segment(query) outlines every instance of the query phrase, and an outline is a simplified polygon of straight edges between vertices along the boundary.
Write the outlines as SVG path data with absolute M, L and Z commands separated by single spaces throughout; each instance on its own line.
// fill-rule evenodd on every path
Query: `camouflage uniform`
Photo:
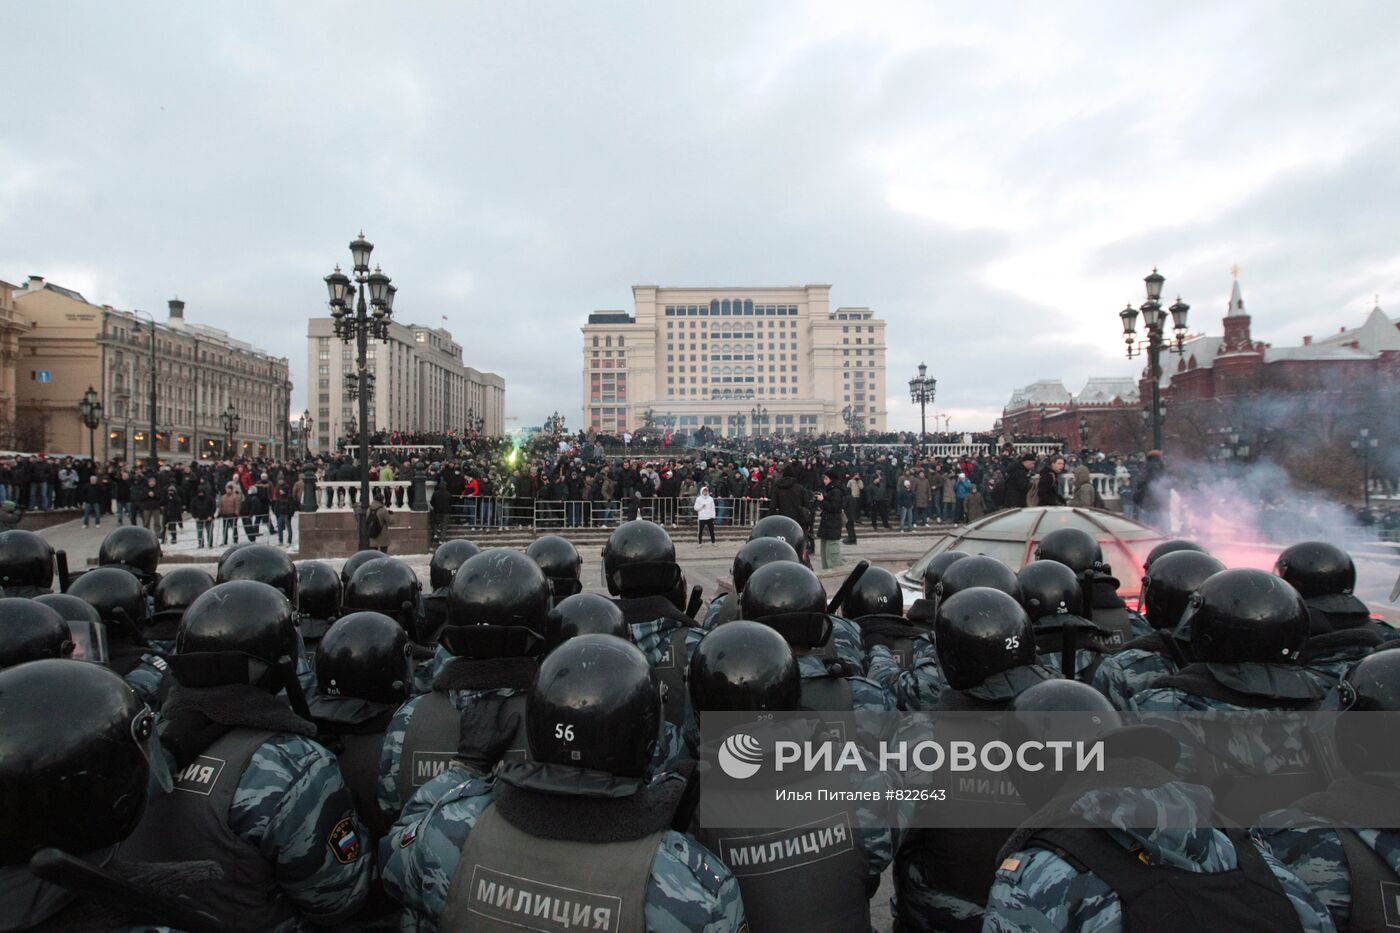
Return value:
M 866 671 L 868 678 L 891 693 L 898 709 L 908 711 L 926 710 L 934 708 L 945 689 L 945 681 L 938 663 L 931 636 L 925 635 L 916 640 L 913 650 L 913 658 L 908 670 L 903 669 L 888 648 L 882 645 L 874 645 L 870 651 Z
M 158 654 L 144 653 L 135 667 L 125 674 L 123 678 L 141 700 L 154 710 L 159 710 L 163 702 L 166 679 L 169 675 L 169 666 L 165 659 Z
M 724 621 L 737 618 L 737 603 L 740 595 L 736 593 L 722 593 L 714 598 L 708 605 L 704 616 L 699 625 L 701 629 L 707 631 Z
M 281 734 L 267 741 L 256 751 L 242 775 L 228 815 L 229 829 L 273 860 L 280 890 L 302 914 L 322 924 L 352 917 L 367 896 L 374 871 L 374 862 L 363 850 L 347 862 L 340 860 L 327 842 L 329 831 L 348 818 L 362 841 L 370 838 L 358 816 L 333 754 L 315 742 L 299 736 Z
M 1323 825 L 1307 825 L 1311 818 L 1298 811 L 1299 825 L 1284 829 L 1255 829 L 1255 836 L 1275 857 L 1307 885 L 1327 909 L 1338 931 L 1349 929 L 1352 903 L 1351 876 L 1338 829 Z M 1355 835 L 1386 862 L 1400 879 L 1400 831 L 1391 830 L 1357 829 Z
M 462 781 L 461 776 L 444 773 L 418 791 L 379 847 L 386 892 L 405 907 L 401 930 L 433 932 L 446 904 L 449 887 L 467 839 L 484 810 L 492 803 L 492 782 L 475 778 Z M 745 928 L 745 917 L 737 882 L 715 855 L 688 836 L 666 830 L 657 849 L 646 888 L 645 920 L 648 931 L 724 933 Z
M 1151 650 L 1135 648 L 1126 648 L 1118 653 L 1104 657 L 1093 678 L 1091 685 L 1105 695 L 1116 709 L 1125 711 L 1131 708 L 1131 701 L 1135 695 L 1148 689 L 1157 678 L 1176 673 L 1180 669 L 1171 657 Z
M 1202 824 L 1201 817 L 1210 814 L 1213 804 L 1209 791 L 1197 785 L 1175 782 L 1148 789 L 1110 788 L 1090 791 L 1074 805 L 1074 812 L 1099 825 L 1115 827 L 1107 832 L 1124 847 L 1140 847 L 1140 858 L 1149 863 L 1191 872 L 1232 871 L 1238 863 L 1233 843 L 1218 830 Z M 1092 873 L 1082 873 L 1052 851 L 1034 846 L 1016 851 L 997 872 L 984 916 L 984 933 L 1023 933 L 1028 930 L 1073 930 L 1114 931 L 1122 929 L 1122 914 L 1118 896 L 1110 886 Z M 1330 933 L 1334 928 L 1325 908 L 1310 889 L 1266 850 L 1261 850 L 1265 863 L 1280 884 L 1305 933 Z

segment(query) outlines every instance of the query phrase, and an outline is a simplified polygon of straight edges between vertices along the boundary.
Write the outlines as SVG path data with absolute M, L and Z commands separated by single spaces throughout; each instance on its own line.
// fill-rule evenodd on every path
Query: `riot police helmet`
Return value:
M 71 622 L 98 624 L 102 622 L 100 614 L 90 603 L 69 593 L 47 593 L 34 598 L 35 602 L 45 605 L 54 610 L 66 621 Z
M 1144 570 L 1149 570 L 1155 561 L 1166 554 L 1187 551 L 1202 553 L 1209 553 L 1205 547 L 1195 542 L 1185 539 L 1178 538 L 1164 541 L 1153 547 L 1143 562 Z
M 756 540 L 762 538 L 779 538 L 787 542 L 794 550 L 800 562 L 806 563 L 807 536 L 804 530 L 798 522 L 788 516 L 775 514 L 761 518 L 752 528 L 749 540 Z
M 1016 576 L 1020 588 L 1022 604 L 1033 623 L 1048 616 L 1063 615 L 1081 615 L 1083 603 L 1082 588 L 1073 571 L 1057 561 L 1038 560 L 1028 563 Z
M 99 566 L 115 565 L 129 569 L 145 579 L 154 578 L 162 553 L 160 541 L 153 531 L 141 526 L 129 525 L 119 527 L 107 535 L 100 545 L 98 557 Z
M 945 571 L 936 590 L 939 599 L 944 600 L 961 591 L 976 587 L 986 587 L 1002 591 L 1018 602 L 1022 596 L 1016 574 L 999 560 L 985 555 L 972 555 L 953 564 Z
M 874 615 L 884 615 L 903 616 L 903 590 L 894 574 L 882 567 L 870 566 L 854 584 L 841 606 L 841 613 L 851 619 Z
M 662 716 L 661 695 L 645 655 L 631 643 L 608 635 L 595 634 L 578 636 L 562 644 L 542 661 L 537 677 L 529 693 L 526 706 L 526 729 L 530 758 L 536 762 L 587 769 L 625 778 L 644 777 L 660 735 Z
M 34 532 L 23 529 L 13 529 L 0 533 L 0 590 L 27 590 L 46 591 L 51 589 L 54 576 L 54 550 L 46 539 Z
M 941 581 L 948 568 L 958 561 L 970 556 L 967 552 L 957 551 L 944 551 L 930 559 L 925 568 L 922 582 L 924 599 L 937 599 L 937 586 Z
M 611 600 L 598 594 L 581 592 L 564 598 L 549 610 L 547 617 L 547 640 L 552 647 L 577 636 L 587 634 L 607 634 L 628 640 L 632 638 L 622 610 Z
M 148 621 L 148 600 L 142 583 L 133 573 L 115 566 L 95 568 L 80 575 L 69 588 L 68 594 L 83 600 L 96 610 L 102 622 L 116 629 L 137 634 Z
M 340 570 L 340 574 L 343 588 L 348 585 L 356 569 L 368 561 L 384 557 L 385 555 L 381 550 L 367 549 L 355 553 L 345 561 Z
M 1222 571 L 1206 579 L 1189 599 L 1182 621 L 1189 628 L 1193 655 L 1200 662 L 1229 663 L 1246 662 L 1295 663 L 1309 634 L 1309 614 L 1302 598 L 1292 586 L 1279 577 L 1261 570 L 1241 568 Z
M 567 539 L 559 535 L 547 534 L 539 537 L 527 547 L 525 553 L 538 563 L 550 581 L 555 598 L 561 599 L 579 592 L 582 587 L 580 579 L 582 564 L 582 558 L 576 547 Z
M 1064 564 L 1078 575 L 1088 571 L 1102 569 L 1103 560 L 1101 547 L 1091 534 L 1079 528 L 1059 528 L 1048 533 L 1037 545 L 1034 554 L 1036 560 L 1053 560 Z
M 254 544 L 242 548 L 230 555 L 217 569 L 216 582 L 223 583 L 238 580 L 250 580 L 267 584 L 281 592 L 293 606 L 297 604 L 298 573 L 294 563 L 286 552 L 270 545 Z
M 986 587 L 973 587 L 941 600 L 934 623 L 934 644 L 939 665 L 950 687 L 955 690 L 966 690 L 976 686 L 992 676 L 1014 668 L 1034 664 L 1037 659 L 1035 636 L 1030 618 L 1016 599 L 1002 591 Z
M 221 583 L 205 592 L 187 609 L 176 633 L 176 654 L 170 660 L 175 678 L 186 687 L 249 684 L 274 691 L 286 685 L 280 666 L 289 665 L 297 656 L 299 648 L 292 606 L 280 590 L 259 581 L 239 580 Z
M 1400 651 L 1381 650 L 1362 658 L 1345 672 L 1331 695 L 1323 703 L 1323 710 L 1340 709 L 1342 714 L 1335 721 L 1335 739 L 1338 757 L 1352 775 L 1386 775 L 1392 782 L 1400 776 L 1400 744 L 1394 741 L 1393 718 L 1386 716 L 1365 716 L 1360 713 L 1400 713 Z
M 314 560 L 297 561 L 297 599 L 296 608 L 303 618 L 324 621 L 334 620 L 340 613 L 343 587 L 339 574 L 326 563 Z
M 55 846 L 74 853 L 94 852 L 120 842 L 133 832 L 144 813 L 148 796 L 149 764 L 155 725 L 154 716 L 119 675 L 99 665 L 52 659 L 28 662 L 0 671 L 0 791 L 0 811 L 5 814 L 6 830 L 0 856 L 4 865 L 23 865 L 38 849 Z
M 740 618 L 759 622 L 769 617 L 799 613 L 824 613 L 826 605 L 826 596 L 820 580 L 810 568 L 796 562 L 778 562 L 767 564 L 757 569 L 750 577 L 740 597 Z
M 609 591 L 614 596 L 630 597 L 640 590 L 658 590 L 666 594 L 673 589 L 675 572 L 671 572 L 671 579 L 665 579 L 665 565 L 675 565 L 675 549 L 673 541 L 662 526 L 643 518 L 623 522 L 611 534 L 602 551 L 604 573 Z
M 68 624 L 62 616 L 52 608 L 36 600 L 12 597 L 0 599 L 0 668 L 6 668 L 29 661 L 47 658 L 65 658 L 71 655 L 74 647 Z
M 430 586 L 433 591 L 441 590 L 449 585 L 454 574 L 465 561 L 481 552 L 481 548 L 472 541 L 465 539 L 453 539 L 440 544 L 434 551 L 429 565 Z
M 161 577 L 155 588 L 154 597 L 154 619 L 159 620 L 173 619 L 177 621 L 184 611 L 190 605 L 204 592 L 215 585 L 215 580 L 203 569 L 196 567 L 178 567 Z
M 404 562 L 381 554 L 379 558 L 362 563 L 355 571 L 343 592 L 341 604 L 344 612 L 371 611 L 383 613 L 399 621 L 406 631 L 412 632 L 415 626 L 421 585 L 414 571 Z
M 1275 564 L 1275 573 L 1290 584 L 1306 599 L 1342 594 L 1351 595 L 1355 586 L 1356 574 L 1355 564 L 1347 552 L 1331 544 L 1320 541 L 1309 541 L 1292 545 L 1281 552 Z
M 741 593 L 753 572 L 760 567 L 776 561 L 787 561 L 800 564 L 798 553 L 784 539 L 777 537 L 763 537 L 750 540 L 740 547 L 732 563 L 732 580 L 735 593 Z
M 1183 549 L 1165 554 L 1154 560 L 1143 578 L 1140 605 L 1143 615 L 1154 629 L 1174 629 L 1179 623 L 1191 597 L 1208 578 L 1227 569 L 1222 563 L 1204 552 Z
M 698 711 L 775 711 L 796 710 L 800 707 L 801 680 L 797 662 L 789 645 L 779 633 L 766 625 L 746 620 L 735 620 L 716 627 L 705 635 L 694 650 L 688 667 L 687 680 L 692 706 Z
M 521 552 L 502 548 L 491 548 L 470 558 L 458 570 L 448 590 L 447 621 L 449 627 L 485 625 L 526 628 L 542 638 L 545 634 L 545 620 L 551 605 L 551 592 L 548 580 L 538 564 Z
M 359 611 L 344 616 L 329 628 L 316 648 L 314 664 L 319 691 L 324 695 L 351 697 L 375 703 L 400 704 L 408 698 L 412 684 L 408 636 L 397 621 L 379 612 Z

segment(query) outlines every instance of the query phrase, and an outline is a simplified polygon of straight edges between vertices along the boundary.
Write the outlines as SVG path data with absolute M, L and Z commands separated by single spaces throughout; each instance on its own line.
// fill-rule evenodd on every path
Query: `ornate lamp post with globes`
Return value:
M 1189 307 L 1180 297 L 1167 309 L 1161 308 L 1160 299 L 1165 278 L 1155 268 L 1144 280 L 1147 298 L 1139 310 L 1129 304 L 1118 314 L 1123 328 L 1128 359 L 1147 353 L 1151 380 L 1150 416 L 1153 448 L 1159 450 L 1162 446 L 1162 410 L 1160 393 L 1161 371 L 1160 355 L 1164 347 L 1177 354 L 1183 353 Z M 1145 327 L 1145 337 L 1139 341 L 1136 331 L 1136 322 L 1140 309 Z M 1166 311 L 1170 312 L 1174 336 L 1168 341 L 1165 337 Z

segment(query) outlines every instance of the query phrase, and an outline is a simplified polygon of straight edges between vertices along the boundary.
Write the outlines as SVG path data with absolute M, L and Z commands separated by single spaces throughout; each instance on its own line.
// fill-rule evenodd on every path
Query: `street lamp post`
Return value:
M 304 410 L 298 421 L 299 434 L 301 441 L 301 454 L 304 459 L 307 455 L 309 446 L 309 438 L 311 430 L 312 420 L 308 409 Z
M 1370 482 L 1369 467 L 1370 452 L 1379 446 L 1377 438 L 1371 437 L 1369 428 L 1363 427 L 1358 430 L 1357 437 L 1350 441 L 1351 448 L 1361 454 L 1363 465 L 1363 491 L 1364 507 L 1369 511 L 1370 505 L 1369 480 Z
M 760 428 L 761 423 L 765 432 L 767 426 L 769 415 L 768 410 L 761 403 L 750 410 L 751 421 L 755 435 L 759 434 Z
M 1160 392 L 1161 370 L 1160 355 L 1165 345 L 1169 352 L 1183 353 L 1189 307 L 1180 297 L 1166 310 L 1159 304 L 1165 279 L 1154 266 L 1152 273 L 1144 279 L 1147 298 L 1139 310 L 1128 304 L 1119 314 L 1129 359 L 1147 352 L 1151 379 L 1151 422 L 1154 449 L 1160 450 L 1162 446 L 1162 421 Z M 1144 339 L 1138 340 L 1136 333 L 1136 322 L 1140 309 L 1146 331 Z M 1165 342 L 1166 311 L 1170 312 L 1173 335 L 1169 342 Z
M 377 265 L 371 273 L 369 263 L 373 247 L 361 234 L 351 244 L 353 281 L 336 266 L 333 272 L 325 277 L 335 335 L 345 342 L 356 341 L 356 373 L 358 388 L 359 421 L 368 434 L 369 418 L 368 339 L 387 340 L 396 289 Z M 367 549 L 369 540 L 367 522 L 370 477 L 369 446 L 362 436 L 359 440 L 360 481 L 357 525 L 359 549 Z
M 82 422 L 87 428 L 89 432 L 90 458 L 95 465 L 95 450 L 94 431 L 102 419 L 104 412 L 104 405 L 98 398 L 94 388 L 90 385 L 80 400 L 78 407 Z
M 149 456 L 151 469 L 156 469 L 158 462 L 157 437 L 157 404 L 158 400 L 157 387 L 157 341 L 156 322 L 149 313 L 134 309 L 131 313 L 137 322 L 133 327 L 134 334 L 139 335 L 142 315 L 149 320 L 150 339 L 149 344 L 149 412 L 150 420 L 149 443 Z
M 1086 416 L 1081 415 L 1078 422 L 1080 435 L 1081 449 L 1087 449 L 1088 445 L 1088 441 L 1089 427 L 1090 423 Z
M 231 400 L 221 417 L 224 430 L 227 438 L 226 449 L 226 456 L 233 459 L 235 451 L 235 443 L 234 436 L 239 428 L 241 419 Z
M 742 413 L 733 413 L 728 416 L 728 422 L 732 436 L 737 437 L 742 436 L 745 427 L 746 419 Z
M 921 422 L 920 444 L 926 443 L 926 406 L 931 404 L 935 401 L 937 379 L 927 377 L 927 365 L 921 362 L 918 366 L 918 375 L 909 380 L 909 384 L 911 401 L 920 406 Z

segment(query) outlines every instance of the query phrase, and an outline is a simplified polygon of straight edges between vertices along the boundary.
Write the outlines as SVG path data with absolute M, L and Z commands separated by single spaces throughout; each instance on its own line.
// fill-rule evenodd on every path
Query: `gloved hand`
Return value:
M 491 701 L 475 703 L 461 713 L 459 739 L 456 757 L 467 769 L 482 775 L 489 774 L 510 748 L 520 726 L 521 714 L 512 710 L 506 699 L 497 697 Z
M 163 721 L 159 737 L 161 743 L 174 758 L 176 770 L 182 769 L 216 741 L 234 728 L 214 722 L 198 711 L 187 707 L 177 707 L 173 709 L 168 708 L 162 711 Z

